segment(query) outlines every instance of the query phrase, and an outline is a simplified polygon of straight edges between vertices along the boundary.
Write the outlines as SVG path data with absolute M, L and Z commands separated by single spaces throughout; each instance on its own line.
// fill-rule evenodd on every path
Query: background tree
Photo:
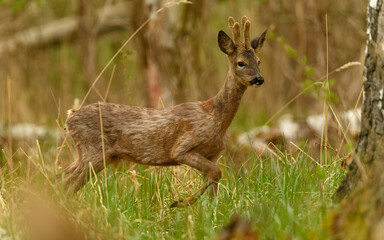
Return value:
M 364 77 L 365 78 L 364 87 L 364 97 L 362 111 L 362 118 L 361 129 L 356 150 L 356 154 L 344 177 L 342 182 L 336 193 L 336 199 L 340 200 L 347 199 L 341 203 L 339 208 L 332 213 L 331 229 L 331 233 L 339 239 L 384 239 L 384 150 L 384 115 L 383 104 L 384 74 L 384 37 L 383 0 L 369 1 L 367 8 L 367 32 L 368 38 L 367 42 Z
M 384 52 L 383 46 L 384 42 L 384 18 L 380 15 L 384 14 L 382 7 L 383 0 L 370 1 L 368 5 L 367 18 L 367 32 L 368 38 L 366 52 L 364 78 L 364 97 L 362 111 L 362 118 L 361 129 L 356 150 L 356 154 L 353 161 L 349 167 L 340 186 L 337 191 L 336 198 L 340 200 L 351 194 L 358 184 L 367 178 L 367 173 L 375 161 L 383 161 L 384 122 L 383 98 L 384 80 L 383 81 L 384 73 L 384 58 L 383 60 Z

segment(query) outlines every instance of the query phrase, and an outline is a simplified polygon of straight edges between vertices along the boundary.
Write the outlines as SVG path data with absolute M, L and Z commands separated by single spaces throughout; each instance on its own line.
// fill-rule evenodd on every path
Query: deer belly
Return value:
M 118 145 L 114 147 L 114 151 L 117 152 L 120 157 L 126 160 L 140 164 L 149 165 L 169 166 L 174 165 L 178 164 L 170 159 L 170 153 L 172 146 L 172 142 L 168 141 L 164 141 L 165 139 L 157 139 L 153 136 L 146 137 L 142 136 L 141 138 L 137 138 L 127 137 L 121 138 Z

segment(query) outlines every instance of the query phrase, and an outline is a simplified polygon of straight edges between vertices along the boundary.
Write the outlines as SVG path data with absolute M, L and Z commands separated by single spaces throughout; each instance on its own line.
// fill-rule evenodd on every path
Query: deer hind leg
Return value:
M 204 176 L 207 180 L 205 184 L 194 194 L 190 197 L 176 201 L 170 206 L 171 208 L 176 207 L 186 207 L 191 205 L 196 202 L 201 195 L 211 186 L 217 188 L 218 181 L 221 179 L 221 170 L 214 162 L 210 161 L 198 153 L 190 152 L 178 158 L 178 162 L 188 165 L 200 171 Z
M 92 166 L 93 170 L 96 174 L 104 168 L 102 156 L 99 156 L 80 152 L 80 148 L 77 148 L 79 155 L 79 159 L 74 162 L 67 167 L 64 171 L 64 177 L 65 187 L 72 189 L 75 193 L 84 186 L 89 179 L 90 171 L 90 165 Z

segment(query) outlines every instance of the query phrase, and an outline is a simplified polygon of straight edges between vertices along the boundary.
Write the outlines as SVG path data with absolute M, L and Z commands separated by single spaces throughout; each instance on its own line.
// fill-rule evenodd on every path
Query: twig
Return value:
M 307 153 L 301 149 L 301 148 L 291 141 L 290 140 L 290 144 L 294 146 L 296 148 L 302 153 L 308 157 L 314 162 L 318 165 L 320 166 L 322 165 Z
M 328 149 L 328 107 L 327 96 L 325 96 L 324 99 L 323 112 L 324 118 L 324 122 L 321 135 L 321 142 L 320 157 L 320 161 L 322 161 L 323 147 L 324 149 L 324 164 L 327 165 Z M 328 22 L 327 13 L 325 17 L 326 23 L 326 78 L 325 82 L 323 86 L 329 95 L 330 91 L 329 86 L 329 69 L 328 71 L 329 63 L 328 65 L 329 58 L 328 53 L 329 55 L 328 46 Z
M 359 95 L 354 107 L 353 114 L 356 114 L 356 111 L 359 103 L 364 91 L 363 88 L 362 88 Z M 339 157 L 340 151 L 341 148 L 344 143 L 344 138 L 343 138 L 340 143 L 339 146 L 337 155 L 337 159 Z M 352 119 L 348 124 L 346 128 L 346 131 L 347 133 L 352 122 Z
M 104 169 L 104 173 L 105 183 L 107 187 L 107 171 L 106 166 L 105 149 L 104 140 L 103 127 L 102 114 L 100 102 L 99 103 L 99 109 L 100 125 L 101 135 L 102 151 L 103 161 Z
M 345 132 L 341 124 L 340 120 L 337 116 L 332 106 L 330 104 L 329 107 L 339 127 L 343 135 L 343 137 L 347 142 L 348 140 L 347 134 L 346 130 Z
M 328 76 L 326 75 L 325 75 L 303 90 L 289 101 L 282 107 L 271 117 L 270 117 L 264 125 L 268 125 L 271 122 L 286 108 L 293 102 L 311 88 L 316 85 L 322 85 L 325 83 L 321 82 Z M 329 76 L 335 73 L 349 68 L 353 66 L 358 66 L 363 65 L 359 62 L 349 62 L 330 72 L 328 75 Z
M 11 177 L 12 179 L 13 167 L 12 148 L 13 148 L 12 143 L 13 138 L 12 137 L 12 96 L 11 92 L 12 90 L 11 83 L 11 79 L 8 75 L 7 80 L 7 88 L 8 106 L 8 141 L 9 157 L 7 163 L 8 163 L 9 171 Z
M 113 79 L 116 67 L 116 64 L 115 64 L 112 70 L 112 71 L 109 82 L 108 81 L 107 91 L 106 89 L 105 95 L 103 99 L 103 100 L 105 103 L 109 92 L 112 80 Z

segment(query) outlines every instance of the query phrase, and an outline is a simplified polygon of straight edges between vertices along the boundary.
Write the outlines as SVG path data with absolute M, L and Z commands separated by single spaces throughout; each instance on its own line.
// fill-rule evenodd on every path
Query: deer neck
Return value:
M 220 90 L 215 97 L 212 98 L 212 108 L 213 114 L 217 121 L 220 125 L 220 133 L 225 134 L 233 119 L 237 111 L 243 95 L 247 87 L 240 83 L 233 75 L 231 69 L 227 75 L 226 80 L 223 86 Z

